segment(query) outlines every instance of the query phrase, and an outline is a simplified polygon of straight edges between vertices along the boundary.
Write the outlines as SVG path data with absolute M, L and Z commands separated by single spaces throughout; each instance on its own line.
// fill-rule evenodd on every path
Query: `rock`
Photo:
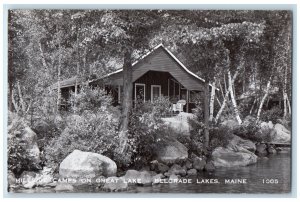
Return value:
M 117 171 L 117 168 L 116 163 L 109 158 L 100 154 L 89 152 L 83 152 L 79 150 L 75 150 L 65 158 L 60 165 L 59 169 L 59 173 L 61 177 L 66 178 L 71 177 L 78 178 L 82 177 L 87 178 L 94 178 L 102 175 L 106 177 L 115 176 Z
M 257 162 L 257 156 L 253 153 L 245 149 L 240 148 L 239 151 L 233 151 L 230 149 L 221 147 L 217 147 L 212 153 L 212 161 L 215 167 L 233 167 L 246 166 Z
M 238 136 L 234 135 L 233 136 L 232 141 L 231 139 L 227 147 L 228 148 L 236 147 L 236 146 L 244 148 L 252 152 L 255 152 L 256 150 L 256 146 L 252 141 L 243 139 Z
M 150 170 L 160 173 L 164 173 L 168 171 L 169 170 L 169 166 L 166 165 L 157 161 L 157 160 L 150 162 Z
M 11 112 L 9 112 L 8 123 L 8 138 L 17 137 L 18 141 L 19 140 L 20 144 L 25 151 L 28 156 L 30 160 L 30 166 L 31 166 L 36 169 L 40 169 L 39 163 L 40 164 L 41 163 L 40 156 L 40 151 L 38 147 L 37 140 L 37 136 L 35 132 L 29 127 L 28 126 L 25 120 L 17 115 Z
M 169 172 L 171 176 L 172 174 L 176 175 L 185 176 L 186 174 L 186 170 L 184 168 L 177 164 L 175 164 L 169 169 L 168 174 Z
M 243 121 L 243 125 L 246 126 L 250 125 L 250 124 L 255 122 L 256 120 L 256 118 L 250 115 L 249 115 L 245 117 Z
M 36 173 L 36 172 L 29 171 L 25 171 L 21 174 L 20 178 L 22 179 L 22 186 L 26 188 L 41 187 L 49 186 L 53 185 L 54 181 L 53 175 L 52 174 L 50 169 L 45 167 L 44 169 Z
M 160 173 L 161 174 L 158 174 L 152 177 L 152 184 L 158 184 L 160 179 L 163 179 L 164 177 L 164 175 Z
M 191 161 L 189 160 L 187 160 L 184 165 L 186 168 L 187 169 L 192 169 L 193 165 Z
M 197 174 L 197 170 L 195 169 L 191 169 L 187 171 L 187 175 L 190 176 L 198 175 Z
M 8 187 L 14 187 L 16 184 L 16 179 L 14 173 L 10 171 L 8 171 L 7 179 L 8 181 L 7 180 L 8 184 Z
M 238 127 L 239 127 L 239 123 L 235 120 L 229 119 L 224 121 L 220 124 L 227 127 L 233 130 Z
M 23 187 L 29 189 L 30 189 L 36 186 L 37 184 L 37 173 L 30 171 L 25 171 L 21 174 L 20 179 L 22 179 L 22 183 L 21 181 Z
M 124 178 L 125 180 L 130 181 L 134 180 L 138 180 L 137 183 L 131 183 L 133 184 L 137 184 L 147 186 L 147 185 L 151 185 L 153 179 L 154 173 L 153 173 L 149 171 L 141 171 L 132 170 L 128 170 L 125 175 Z
M 198 171 L 202 171 L 204 168 L 206 164 L 206 160 L 204 158 L 196 157 L 193 159 L 193 168 L 197 169 Z
M 269 145 L 267 151 L 269 154 L 276 154 L 277 152 L 275 148 L 273 146 Z
M 269 121 L 268 124 L 268 126 L 271 130 L 274 126 L 275 125 L 271 122 L 273 121 Z
M 274 132 L 271 137 L 272 141 L 272 142 L 281 143 L 290 143 L 291 139 L 291 132 L 287 129 L 281 124 L 277 123 L 278 124 L 275 124 L 274 128 Z
M 150 172 L 146 171 L 142 171 L 141 173 L 140 171 L 140 174 L 139 178 L 141 179 L 141 183 L 138 183 L 138 184 L 146 186 L 152 185 L 153 176 L 152 176 Z
M 266 155 L 267 153 L 267 148 L 266 144 L 259 144 L 257 145 L 256 146 L 256 153 L 261 156 L 262 155 Z
M 178 140 L 173 139 L 166 143 L 159 146 L 158 147 L 154 152 L 154 153 L 157 157 L 157 160 L 163 163 L 168 164 L 174 163 L 179 159 L 184 160 L 188 158 L 188 150 L 184 145 L 177 141 Z
M 56 187 L 55 186 L 55 191 L 73 191 L 74 189 L 74 188 L 71 184 L 67 183 L 58 183 Z
M 107 181 L 104 185 L 103 189 L 106 191 L 114 192 L 118 191 L 122 191 L 127 190 L 128 186 L 128 183 L 121 177 L 122 178 L 114 177 L 110 177 L 105 180 Z
M 179 179 L 177 175 L 173 174 L 171 174 L 169 178 L 169 180 L 178 180 Z
M 156 171 L 160 173 L 163 173 L 169 170 L 169 166 L 166 165 L 162 163 L 158 163 L 157 166 L 157 170 Z
M 207 172 L 211 172 L 215 171 L 215 167 L 213 163 L 210 161 L 205 165 L 204 171 L 205 169 Z

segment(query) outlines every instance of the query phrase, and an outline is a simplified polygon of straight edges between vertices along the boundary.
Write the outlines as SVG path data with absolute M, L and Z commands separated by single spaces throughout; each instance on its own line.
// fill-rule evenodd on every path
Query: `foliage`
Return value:
M 172 128 L 165 126 L 161 118 L 161 106 L 169 101 L 166 99 L 161 99 L 162 103 L 159 100 L 155 103 L 141 103 L 136 105 L 132 112 L 130 117 L 129 130 L 129 147 L 127 152 L 132 152 L 132 166 L 138 167 L 140 168 L 149 163 L 153 158 L 154 150 L 160 145 L 164 145 L 169 139 L 175 138 L 176 134 Z
M 234 128 L 233 133 L 241 138 L 250 140 L 254 142 L 269 142 L 270 140 L 270 135 L 271 129 L 263 128 L 260 127 L 259 123 L 256 122 L 256 120 L 252 120 L 254 121 L 249 121 L 249 123 L 240 125 L 238 127 Z
M 203 155 L 204 150 L 203 149 L 203 144 L 204 136 L 203 138 L 204 132 L 204 124 L 196 119 L 188 119 L 188 122 L 191 128 L 190 133 L 190 140 L 189 145 L 187 148 L 189 149 L 189 153 L 193 153 L 199 156 Z
M 101 108 L 99 107 L 104 107 L 106 108 L 112 105 L 112 100 L 113 100 L 111 96 L 107 94 L 105 90 L 99 87 L 95 87 L 87 86 L 83 85 L 80 90 L 80 93 L 78 93 L 75 98 L 75 93 L 71 93 L 71 96 L 70 100 L 72 108 L 72 111 L 78 114 L 80 114 L 85 111 L 88 110 L 92 111 L 93 110 Z
M 8 140 L 8 170 L 12 171 L 15 175 L 19 176 L 24 170 L 31 170 L 33 167 L 32 162 L 29 155 L 27 153 L 23 146 L 22 147 L 20 138 L 14 137 L 9 137 Z
M 215 127 L 211 128 L 209 132 L 211 137 L 210 146 L 212 150 L 217 147 L 226 147 L 229 143 L 232 138 L 233 138 L 233 134 L 231 128 L 230 128 L 226 126 L 218 126 L 220 127 Z
M 104 108 L 100 108 L 94 114 L 89 111 L 85 111 L 80 115 L 70 115 L 67 120 L 67 125 L 65 129 L 61 135 L 53 139 L 45 149 L 47 164 L 52 165 L 58 166 L 66 156 L 76 149 L 83 151 L 99 153 L 107 156 L 114 159 L 114 154 L 117 147 L 118 149 L 118 134 L 117 130 L 118 126 L 118 119 L 112 114 Z
M 18 176 L 25 170 L 34 170 L 40 166 L 35 164 L 32 158 L 26 150 L 25 147 L 24 142 L 21 137 L 22 137 L 22 130 L 24 129 L 24 125 L 25 121 L 23 118 L 16 116 L 15 115 L 11 113 L 9 116 L 8 138 L 7 155 L 8 153 L 8 170 L 12 171 L 16 176 Z
M 272 107 L 270 110 L 266 110 L 262 112 L 261 116 L 261 120 L 266 122 L 271 121 L 273 122 L 271 123 L 278 123 L 278 119 L 282 118 L 283 114 L 283 110 L 282 109 L 281 110 L 279 106 L 275 106 L 276 107 Z

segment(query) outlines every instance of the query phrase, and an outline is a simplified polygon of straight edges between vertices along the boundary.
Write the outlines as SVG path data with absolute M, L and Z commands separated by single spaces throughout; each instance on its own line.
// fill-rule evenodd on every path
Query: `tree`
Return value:
M 119 135 L 121 144 L 120 151 L 122 154 L 126 149 L 128 137 L 128 130 L 129 118 L 132 106 L 132 89 L 133 91 L 132 82 L 132 62 L 134 50 L 145 50 L 149 48 L 149 41 L 151 37 L 160 27 L 159 12 L 156 10 L 150 11 L 152 10 L 115 10 L 113 11 L 108 11 L 103 15 L 101 20 L 104 25 L 101 30 L 101 34 L 105 36 L 106 46 L 109 47 L 113 46 L 123 57 L 123 97 L 121 105 L 122 107 L 122 112 L 120 120 Z

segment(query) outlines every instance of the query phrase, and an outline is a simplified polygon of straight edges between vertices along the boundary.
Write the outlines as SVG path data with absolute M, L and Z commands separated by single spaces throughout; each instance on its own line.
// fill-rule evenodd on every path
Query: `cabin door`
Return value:
M 145 84 L 137 83 L 135 85 L 135 102 L 140 101 L 144 101 L 145 103 L 145 94 L 146 96 L 145 89 Z

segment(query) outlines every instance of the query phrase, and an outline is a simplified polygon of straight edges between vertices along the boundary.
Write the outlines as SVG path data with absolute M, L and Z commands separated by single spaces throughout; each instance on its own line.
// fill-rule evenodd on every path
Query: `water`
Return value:
M 282 153 L 277 155 L 267 156 L 270 158 L 259 158 L 257 163 L 246 167 L 232 168 L 219 168 L 213 173 L 204 172 L 193 178 L 189 177 L 193 183 L 191 184 L 174 183 L 170 184 L 160 184 L 148 187 L 136 186 L 130 186 L 127 192 L 132 193 L 289 193 L 291 189 L 290 163 L 291 163 L 290 153 Z M 74 192 L 78 193 L 79 192 L 83 193 L 90 192 L 94 193 L 97 192 L 104 192 L 94 187 L 88 186 L 77 187 Z M 31 190 L 18 190 L 17 192 L 55 192 L 54 189 L 46 188 L 38 188 Z M 225 184 L 225 179 L 246 179 L 247 183 L 245 184 Z M 218 179 L 219 184 L 196 184 L 197 178 L 199 182 L 202 179 Z

